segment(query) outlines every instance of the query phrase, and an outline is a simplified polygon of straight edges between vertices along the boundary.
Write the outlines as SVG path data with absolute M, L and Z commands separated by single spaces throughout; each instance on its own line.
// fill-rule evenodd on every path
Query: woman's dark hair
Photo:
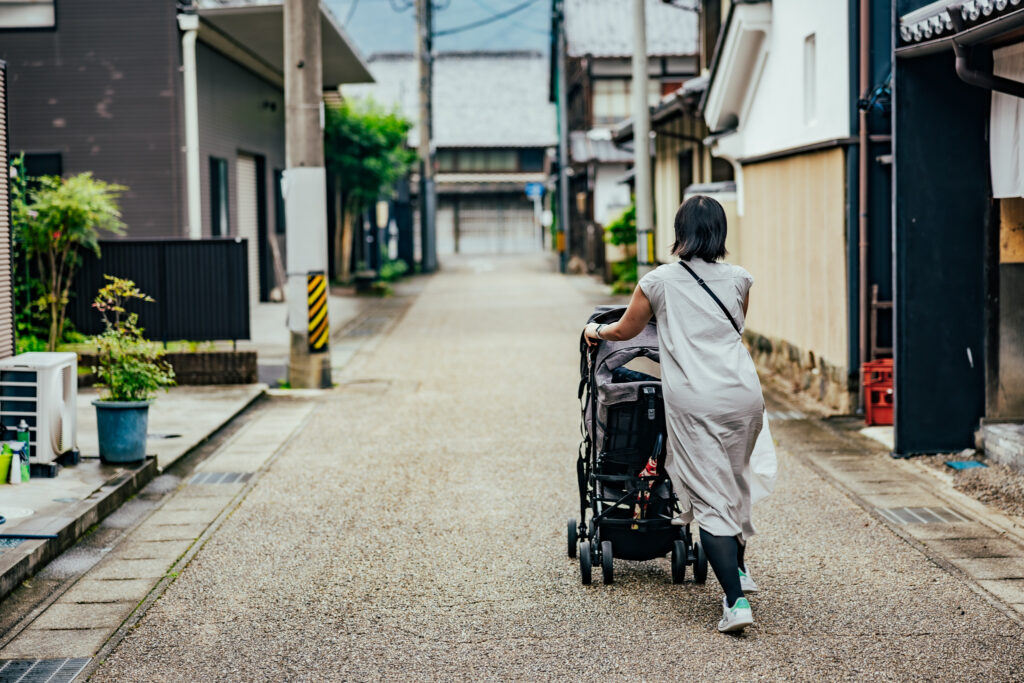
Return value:
M 727 218 L 722 207 L 714 198 L 702 195 L 696 195 L 683 202 L 676 214 L 674 224 L 676 238 L 672 248 L 672 254 L 684 260 L 700 258 L 708 262 L 718 261 L 726 255 Z

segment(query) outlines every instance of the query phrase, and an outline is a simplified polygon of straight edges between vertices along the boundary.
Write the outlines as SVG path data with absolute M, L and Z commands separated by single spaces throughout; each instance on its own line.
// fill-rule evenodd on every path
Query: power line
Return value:
M 501 20 L 530 6 L 536 3 L 537 0 L 526 0 L 526 1 L 508 10 L 492 15 L 491 17 L 441 31 L 435 31 L 433 35 L 438 37 L 458 33 L 476 28 Z
M 342 26 L 347 26 L 351 20 L 359 4 L 359 0 L 352 0 L 349 10 L 345 19 Z
M 535 27 L 532 27 L 519 21 L 512 21 L 512 24 L 522 29 L 539 35 L 550 36 L 550 30 L 542 30 Z M 475 4 L 487 11 L 493 13 L 495 8 L 489 6 L 480 0 L 474 0 Z

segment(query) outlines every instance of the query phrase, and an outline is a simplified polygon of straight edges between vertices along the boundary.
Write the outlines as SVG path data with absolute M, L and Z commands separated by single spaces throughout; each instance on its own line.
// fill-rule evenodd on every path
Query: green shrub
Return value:
M 404 276 L 409 270 L 408 264 L 404 260 L 398 259 L 398 260 L 385 262 L 381 267 L 379 274 L 379 279 L 385 282 L 392 282 Z
M 143 401 L 151 399 L 158 390 L 174 385 L 174 371 L 164 358 L 162 346 L 144 339 L 142 328 L 138 327 L 138 314 L 125 309 L 131 301 L 153 302 L 152 298 L 141 292 L 132 281 L 104 275 L 110 283 L 100 290 L 93 304 L 104 319 L 105 331 L 91 339 L 96 347 L 97 365 L 92 368 L 98 383 L 104 390 L 101 401 Z
M 613 245 L 634 245 L 637 239 L 636 216 L 635 202 L 629 205 L 620 215 L 608 223 L 604 229 L 604 238 L 605 242 Z
M 98 241 L 102 231 L 123 235 L 125 225 L 121 221 L 117 198 L 127 188 L 95 179 L 87 172 L 64 179 L 53 175 L 34 178 L 30 184 L 24 173 L 23 161 L 19 158 L 12 166 L 12 222 L 15 257 L 15 295 L 18 306 L 17 330 L 21 335 L 46 336 L 47 350 L 54 351 L 63 339 L 68 328 L 66 312 L 76 271 L 81 263 L 81 252 L 88 249 L 99 255 Z M 30 262 L 36 267 L 34 275 L 29 271 Z
M 613 263 L 611 267 L 613 279 L 612 294 L 630 294 L 634 289 L 638 280 L 638 275 L 637 262 L 635 257 L 619 262 Z

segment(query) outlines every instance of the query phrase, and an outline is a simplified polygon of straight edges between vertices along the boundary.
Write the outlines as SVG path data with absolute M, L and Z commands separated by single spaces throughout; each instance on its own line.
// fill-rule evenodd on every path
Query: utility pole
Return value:
M 560 240 L 556 247 L 559 252 L 560 270 L 564 274 L 567 270 L 571 247 L 570 233 L 569 186 L 568 178 L 569 162 L 569 144 L 568 113 L 566 74 L 566 47 L 564 5 L 564 0 L 555 0 L 554 14 L 557 28 L 556 41 L 556 93 L 559 135 L 558 159 L 557 210 L 558 236 Z
M 654 239 L 652 178 L 650 152 L 650 127 L 648 97 L 648 66 L 645 24 L 645 0 L 634 0 L 634 33 L 632 63 L 633 126 L 634 130 L 634 163 L 638 278 L 644 275 L 653 268 Z
M 416 46 L 419 74 L 419 142 L 418 149 L 420 160 L 420 207 L 421 229 L 421 267 L 424 272 L 432 272 L 437 268 L 436 249 L 436 190 L 434 178 L 434 159 L 432 139 L 433 134 L 432 119 L 432 91 L 433 59 L 432 36 L 432 0 L 416 0 L 417 36 Z
M 284 60 L 286 135 L 286 169 L 282 183 L 286 214 L 287 286 L 288 326 L 290 333 L 289 383 L 296 388 L 326 388 L 332 386 L 328 320 L 326 172 L 324 168 L 321 31 L 319 0 L 284 0 Z

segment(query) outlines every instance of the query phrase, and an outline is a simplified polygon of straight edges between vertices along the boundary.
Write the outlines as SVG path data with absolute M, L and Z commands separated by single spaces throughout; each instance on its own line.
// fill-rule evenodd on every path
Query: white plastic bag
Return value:
M 770 432 L 767 411 L 765 411 L 762 428 L 750 457 L 748 468 L 748 479 L 750 487 L 752 503 L 757 503 L 773 492 L 777 481 L 778 465 L 774 442 Z

